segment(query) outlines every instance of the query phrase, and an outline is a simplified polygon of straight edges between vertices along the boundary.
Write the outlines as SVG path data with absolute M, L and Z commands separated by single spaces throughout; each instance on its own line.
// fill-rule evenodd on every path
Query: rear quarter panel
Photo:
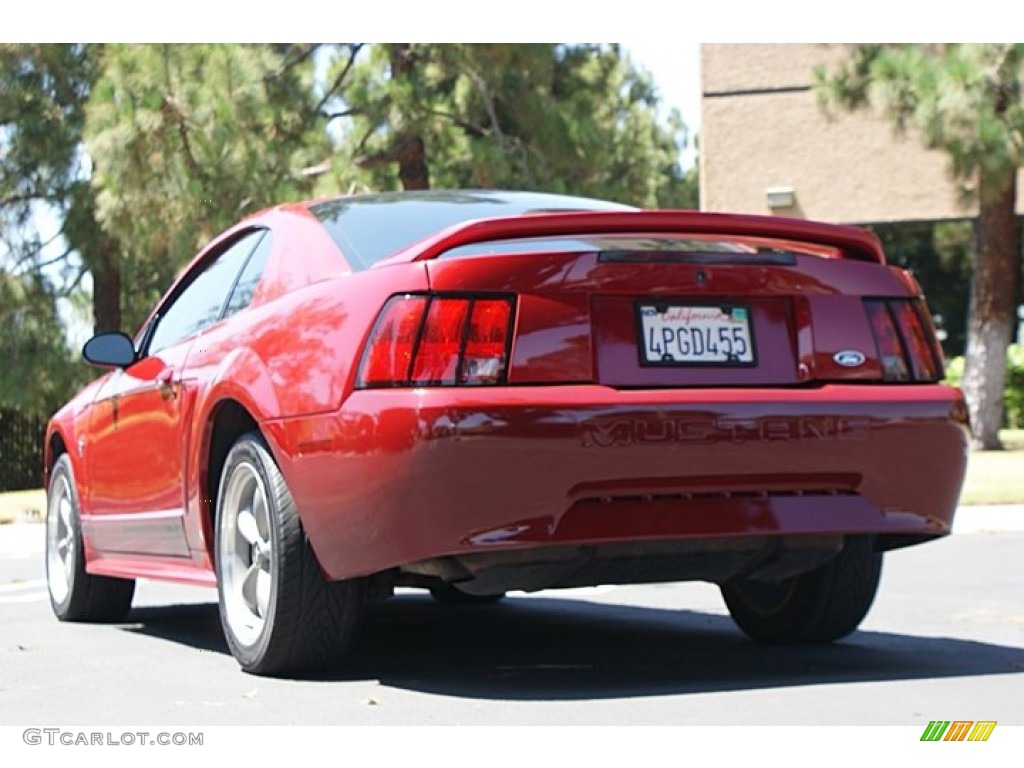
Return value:
M 291 472 L 293 458 L 288 441 L 279 440 L 278 427 L 282 420 L 336 411 L 352 390 L 361 350 L 381 307 L 390 295 L 398 291 L 423 291 L 428 288 L 424 266 L 409 263 L 382 270 L 355 273 L 321 281 L 293 291 L 248 310 L 232 320 L 215 325 L 197 338 L 188 357 L 189 375 L 198 378 L 195 414 L 189 435 L 186 503 L 189 537 L 193 547 L 209 551 L 212 515 L 211 502 L 216 490 L 207 486 L 213 424 L 218 408 L 230 400 L 238 403 L 257 421 L 291 488 L 301 481 Z M 298 449 L 317 437 L 312 435 L 298 443 Z

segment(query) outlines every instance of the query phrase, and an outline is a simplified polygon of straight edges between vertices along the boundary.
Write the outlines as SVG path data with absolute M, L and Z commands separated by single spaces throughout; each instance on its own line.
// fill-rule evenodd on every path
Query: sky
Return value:
M 356 5 L 292 0 L 286 11 L 268 0 L 248 0 L 242 15 L 229 4 L 217 4 L 204 0 L 178 0 L 173 14 L 163 16 L 156 34 L 144 6 L 119 0 L 50 0 L 44 25 L 39 15 L 27 12 L 7 15 L 1 36 L 9 41 L 89 42 L 115 39 L 126 42 L 152 42 L 155 34 L 167 42 L 299 40 L 330 37 L 373 40 L 547 42 L 558 40 L 620 42 L 636 65 L 650 72 L 661 98 L 664 116 L 674 107 L 680 111 L 690 137 L 680 159 L 684 168 L 694 164 L 694 139 L 700 130 L 700 93 L 699 40 L 741 42 L 826 41 L 840 31 L 849 39 L 903 38 L 909 40 L 956 38 L 979 39 L 992 29 L 989 19 L 1001 16 L 998 0 L 973 0 L 972 13 L 966 14 L 960 0 L 930 0 L 928 19 L 892 5 L 889 0 L 861 0 L 855 14 L 845 14 L 840 28 L 822 12 L 820 0 L 776 0 L 770 5 L 749 0 L 720 0 L 700 7 L 671 5 L 657 0 L 631 0 L 628 5 L 601 0 L 553 4 L 544 0 L 517 0 L 515 5 L 484 5 L 475 0 L 389 0 L 387 15 L 375 4 Z
M 635 64 L 651 73 L 660 95 L 665 114 L 674 107 L 679 110 L 687 127 L 689 135 L 688 145 L 682 154 L 682 163 L 684 167 L 692 166 L 696 156 L 693 138 L 700 131 L 700 44 L 696 42 L 668 42 L 652 40 L 630 42 L 626 40 L 622 44 Z
M 691 166 L 696 158 L 694 136 L 699 132 L 700 118 L 699 42 L 645 40 L 627 41 L 621 43 L 634 63 L 652 75 L 661 100 L 662 117 L 666 117 L 672 109 L 679 109 L 688 130 L 688 142 L 681 155 L 681 164 L 685 167 Z M 69 341 L 75 347 L 84 342 L 90 334 L 90 323 L 78 316 L 67 302 L 61 302 L 60 313 L 69 332 Z M 41 225 L 44 234 L 57 226 L 57 222 L 44 221 Z M 82 284 L 88 288 L 91 281 L 87 279 Z

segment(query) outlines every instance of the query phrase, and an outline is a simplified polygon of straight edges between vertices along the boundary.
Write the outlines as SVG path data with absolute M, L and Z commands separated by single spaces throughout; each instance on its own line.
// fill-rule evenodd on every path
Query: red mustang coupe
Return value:
M 113 369 L 86 388 L 52 418 L 46 441 L 48 582 L 53 610 L 61 620 L 117 621 L 129 611 L 136 577 L 216 585 L 229 648 L 246 671 L 282 674 L 334 661 L 350 642 L 367 599 L 389 595 L 395 586 L 425 588 L 440 602 L 494 602 L 507 591 L 701 579 L 719 584 L 732 617 L 750 637 L 769 642 L 826 642 L 853 632 L 874 600 L 882 552 L 948 535 L 965 469 L 968 428 L 961 392 L 941 384 L 942 358 L 920 288 L 907 271 L 887 265 L 877 239 L 863 230 L 795 220 L 675 211 L 642 211 L 600 201 L 532 193 L 440 191 L 362 196 L 279 206 L 249 217 L 202 250 L 135 335 L 101 333 L 84 346 L 86 360 Z

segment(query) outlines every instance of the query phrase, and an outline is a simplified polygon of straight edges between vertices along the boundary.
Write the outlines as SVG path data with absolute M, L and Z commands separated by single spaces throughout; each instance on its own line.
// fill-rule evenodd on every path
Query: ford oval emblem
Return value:
M 843 350 L 833 354 L 833 360 L 840 366 L 851 368 L 859 367 L 865 362 L 866 358 L 864 354 L 856 350 Z

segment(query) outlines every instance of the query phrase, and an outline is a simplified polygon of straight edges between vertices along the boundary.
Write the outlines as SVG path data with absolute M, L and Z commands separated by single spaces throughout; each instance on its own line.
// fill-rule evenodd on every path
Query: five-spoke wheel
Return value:
M 47 536 L 46 557 L 47 581 L 51 599 L 56 604 L 63 604 L 66 600 L 73 584 L 76 559 L 76 530 L 73 518 L 73 498 L 68 475 L 65 471 L 55 475 L 47 502 Z
M 225 608 L 230 623 L 240 643 L 250 645 L 257 640 L 264 628 L 269 608 L 274 575 L 272 557 L 273 548 L 266 490 L 259 472 L 251 462 L 243 460 L 235 465 L 225 486 L 219 524 L 224 533 L 220 536 L 218 556 L 221 564 Z
M 50 602 L 56 616 L 63 621 L 119 621 L 129 611 L 134 592 L 135 582 L 131 580 L 97 576 L 87 573 L 81 531 L 78 499 L 71 460 L 67 454 L 62 454 L 52 467 L 47 497 L 46 536 L 46 552 L 45 561 Z
M 221 620 L 230 649 L 244 670 L 261 675 L 300 672 L 329 666 L 338 660 L 354 638 L 364 601 L 364 583 L 360 580 L 326 581 L 304 534 L 291 493 L 261 434 L 251 433 L 239 437 L 227 455 L 220 482 L 216 508 L 216 558 Z

